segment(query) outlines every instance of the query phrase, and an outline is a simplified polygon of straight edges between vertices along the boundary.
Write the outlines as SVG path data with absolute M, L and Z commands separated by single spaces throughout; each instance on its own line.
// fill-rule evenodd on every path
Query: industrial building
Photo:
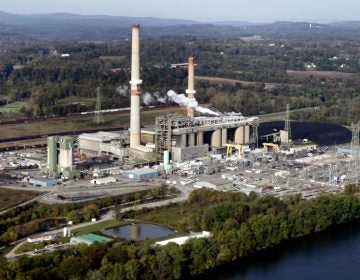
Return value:
M 84 244 L 91 245 L 95 243 L 95 242 L 102 243 L 107 243 L 112 241 L 112 239 L 110 238 L 95 234 L 89 233 L 91 234 L 87 234 L 74 237 L 71 237 L 70 242 L 70 244 L 75 245 L 80 244 Z
M 47 156 L 47 164 L 43 171 L 47 176 L 53 177 L 57 177 L 69 179 L 80 178 L 80 172 L 76 168 L 73 163 L 75 142 L 72 137 L 64 136 L 52 136 L 48 137 Z
M 182 160 L 189 160 L 206 155 L 210 148 L 214 150 L 221 148 L 225 148 L 228 143 L 247 145 L 255 144 L 257 140 L 257 136 L 258 118 L 255 117 L 251 118 L 244 117 L 240 115 L 224 115 L 216 117 L 197 117 L 193 118 L 177 114 L 167 114 L 169 115 L 159 116 L 156 119 L 156 152 L 159 160 L 161 158 L 164 151 L 169 149 L 173 154 L 173 160 L 181 161 Z
M 159 174 L 158 171 L 148 168 L 142 168 L 140 169 L 135 169 L 127 171 L 125 171 L 122 173 L 122 177 L 131 179 L 140 180 L 148 180 L 157 178 Z
M 86 133 L 80 134 L 78 140 L 80 154 L 81 153 L 92 156 L 96 156 L 107 155 L 111 154 L 120 158 L 127 157 L 129 149 L 125 148 L 129 146 L 129 136 L 128 132 L 119 133 L 107 132 L 100 131 L 96 133 Z
M 194 187 L 197 188 L 206 188 L 213 189 L 219 191 L 227 191 L 232 189 L 233 187 L 233 182 L 225 179 L 219 178 L 215 178 L 217 179 L 210 179 L 206 181 L 200 181 L 195 183 Z
M 98 185 L 103 185 L 112 183 L 116 183 L 116 178 L 112 176 L 109 177 L 99 178 L 94 179 L 90 181 L 92 185 L 93 184 Z
M 35 186 L 46 187 L 51 187 L 56 185 L 59 184 L 58 180 L 53 179 L 41 178 L 29 178 L 29 183 Z
M 187 106 L 187 116 L 176 114 L 170 114 L 157 117 L 155 125 L 156 132 L 155 137 L 155 143 L 157 159 L 161 160 L 164 151 L 171 151 L 173 161 L 184 161 L 207 155 L 210 150 L 214 151 L 225 147 L 229 143 L 240 145 L 254 145 L 257 141 L 257 130 L 259 123 L 258 117 L 247 118 L 239 114 L 221 114 L 217 116 L 209 117 L 195 117 L 195 108 L 192 106 Z M 190 105 L 196 102 L 195 96 L 196 92 L 194 78 L 194 61 L 193 57 L 189 57 L 188 70 L 188 87 L 186 91 Z
M 206 231 L 204 231 L 197 233 L 193 233 L 187 236 L 185 236 L 169 239 L 161 241 L 155 242 L 155 245 L 163 246 L 167 245 L 171 243 L 174 243 L 181 246 L 182 245 L 189 241 L 190 239 L 197 238 L 210 238 L 214 235 L 210 232 Z

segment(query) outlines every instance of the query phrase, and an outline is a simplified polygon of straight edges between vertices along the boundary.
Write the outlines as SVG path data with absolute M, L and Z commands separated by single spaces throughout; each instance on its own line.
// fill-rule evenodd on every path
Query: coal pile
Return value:
M 304 122 L 291 122 L 291 126 L 292 138 L 294 140 L 303 139 L 307 139 L 321 146 L 328 146 L 336 144 L 343 144 L 351 142 L 351 131 L 341 125 L 328 123 Z M 259 139 L 261 139 L 261 136 L 277 132 L 284 129 L 284 121 L 276 121 L 274 122 L 261 123 L 259 127 Z

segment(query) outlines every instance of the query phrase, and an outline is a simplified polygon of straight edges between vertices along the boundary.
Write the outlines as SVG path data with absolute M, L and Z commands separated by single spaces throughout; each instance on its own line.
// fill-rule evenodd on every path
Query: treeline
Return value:
M 161 247 L 155 247 L 146 242 L 117 242 L 107 245 L 78 246 L 74 249 L 66 251 L 57 251 L 50 255 L 44 255 L 32 258 L 22 258 L 12 263 L 2 265 L 0 271 L 1 279 L 141 279 L 176 279 L 185 278 L 202 273 L 215 267 L 246 256 L 253 252 L 274 246 L 284 241 L 328 229 L 332 226 L 350 222 L 360 217 L 360 200 L 354 195 L 351 187 L 349 194 L 323 195 L 311 200 L 303 200 L 300 195 L 288 197 L 282 200 L 271 196 L 259 197 L 252 193 L 248 196 L 241 193 L 224 193 L 206 190 L 199 190 L 192 193 L 187 203 L 183 206 L 190 214 L 186 216 L 179 214 L 179 218 L 192 230 L 211 230 L 214 236 L 208 239 L 192 239 L 182 246 L 171 244 Z

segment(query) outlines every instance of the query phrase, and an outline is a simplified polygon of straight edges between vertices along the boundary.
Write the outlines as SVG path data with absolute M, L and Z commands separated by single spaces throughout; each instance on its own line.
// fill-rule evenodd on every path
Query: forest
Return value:
M 211 79 L 196 79 L 197 100 L 221 112 L 240 112 L 245 116 L 284 111 L 286 104 L 290 104 L 290 108 L 320 107 L 316 113 L 293 114 L 292 119 L 322 122 L 334 122 L 347 125 L 360 118 L 360 98 L 358 89 L 360 84 L 360 57 L 358 50 L 360 42 L 353 38 L 349 40 L 340 40 L 315 36 L 305 42 L 300 32 L 297 37 L 279 39 L 272 35 L 274 31 L 267 36 L 255 41 L 229 35 L 224 37 L 183 35 L 144 36 L 141 41 L 141 75 L 143 82 L 142 91 L 153 96 L 151 105 L 160 104 L 159 97 L 165 97 L 168 90 L 172 89 L 180 93 L 184 93 L 187 86 L 187 69 L 170 68 L 171 63 L 185 62 L 189 56 L 195 56 L 197 76 Z M 18 116 L 63 116 L 77 112 L 94 110 L 96 101 L 96 87 L 101 87 L 103 109 L 129 107 L 130 53 L 130 40 L 124 39 L 115 41 L 83 42 L 54 42 L 48 44 L 8 49 L 0 54 L 0 118 L 12 118 Z M 1 110 L 1 105 L 13 104 L 21 101 L 21 106 L 16 113 L 8 114 Z M 314 69 L 309 70 L 307 65 L 317 65 Z M 271 30 L 277 30 L 280 26 L 274 25 Z M 62 57 L 61 54 L 69 54 L 71 57 Z M 213 82 L 211 78 L 221 78 Z M 233 79 L 233 82 L 220 79 Z M 167 105 L 174 105 L 167 101 Z
M 178 228 L 184 227 L 188 230 L 209 230 L 215 235 L 209 239 L 192 239 L 182 246 L 171 244 L 165 246 L 155 247 L 146 241 L 140 242 L 122 240 L 106 245 L 97 244 L 89 246 L 85 245 L 80 245 L 73 249 L 30 258 L 23 257 L 16 261 L 2 264 L 0 268 L 0 279 L 7 279 L 157 279 L 175 279 L 186 278 L 197 275 L 223 264 L 243 258 L 256 251 L 262 250 L 276 245 L 287 240 L 319 232 L 337 225 L 353 222 L 359 218 L 360 212 L 360 200 L 356 194 L 357 188 L 352 185 L 348 185 L 343 194 L 325 195 L 309 200 L 302 199 L 300 195 L 288 197 L 282 200 L 271 196 L 259 197 L 253 193 L 248 196 L 241 193 L 226 193 L 207 190 L 198 190 L 192 193 L 187 202 L 181 205 L 170 206 L 164 209 L 156 209 L 150 211 L 164 211 L 171 212 L 175 206 L 181 214 L 177 217 Z M 130 213 L 130 216 L 142 214 Z

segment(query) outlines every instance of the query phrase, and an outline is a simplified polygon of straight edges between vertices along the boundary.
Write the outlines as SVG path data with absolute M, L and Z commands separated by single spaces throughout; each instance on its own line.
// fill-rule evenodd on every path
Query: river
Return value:
M 283 280 L 281 279 L 302 280 L 320 280 L 324 279 L 329 280 L 338 279 L 345 280 L 360 279 L 360 223 L 358 222 L 351 225 L 340 226 L 318 234 L 287 242 L 279 246 L 257 253 L 252 256 L 218 268 L 196 279 L 201 280 L 209 279 L 214 280 L 249 280 L 270 279 Z

